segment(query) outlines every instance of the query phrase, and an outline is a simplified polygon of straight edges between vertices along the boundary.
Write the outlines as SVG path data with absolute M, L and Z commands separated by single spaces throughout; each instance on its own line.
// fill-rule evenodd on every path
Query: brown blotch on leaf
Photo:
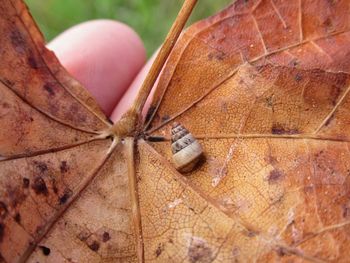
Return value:
M 91 233 L 86 230 L 84 230 L 80 232 L 77 236 L 78 239 L 82 241 L 86 241 L 91 234 Z
M 243 231 L 243 234 L 248 237 L 251 238 L 255 237 L 259 234 L 258 232 L 251 229 L 247 229 Z
M 15 216 L 14 215 L 14 220 L 18 223 L 22 222 L 21 221 L 21 217 L 20 213 L 17 212 Z
M 332 27 L 333 25 L 332 21 L 328 16 L 327 20 L 326 18 L 322 24 L 326 27 Z M 334 1 L 330 1 L 328 2 L 332 2 Z
M 292 59 L 290 63 L 287 63 L 292 67 L 297 67 L 299 63 L 300 62 L 296 59 L 293 59 L 293 61 Z
M 46 83 L 43 88 L 45 89 L 50 96 L 54 96 L 55 95 L 55 91 L 54 90 L 52 86 L 51 88 L 51 85 L 47 83 Z
M 70 189 L 66 189 L 64 192 L 64 193 L 59 199 L 60 205 L 62 205 L 66 203 L 68 199 L 72 196 L 72 191 Z
M 39 68 L 36 60 L 33 56 L 29 56 L 28 59 L 28 63 L 30 67 L 34 69 L 38 69 Z
M 164 249 L 164 245 L 161 243 L 159 243 L 157 248 L 155 252 L 156 257 L 159 257 L 163 251 Z
M 7 215 L 8 211 L 7 207 L 4 202 L 0 201 L 0 218 L 4 219 Z
M 39 247 L 44 255 L 47 256 L 49 255 L 51 251 L 50 248 L 49 248 L 45 246 L 39 246 Z
M 341 95 L 342 91 L 342 86 L 340 85 L 333 85 L 331 91 L 330 97 L 332 100 L 332 104 L 334 107 L 337 103 L 340 95 Z
M 202 239 L 197 237 L 193 237 L 195 238 L 192 238 L 191 243 L 189 247 L 188 252 L 189 261 L 192 263 L 199 262 L 203 263 L 212 262 L 213 258 L 212 257 L 212 251 L 205 240 Z
M 331 118 L 328 118 L 325 124 L 325 126 L 329 126 L 330 122 L 331 123 L 335 116 L 333 113 L 330 117 Z
M 280 247 L 279 248 L 278 247 L 276 251 L 278 256 L 281 257 L 285 256 L 287 253 L 285 249 Z
M 38 161 L 34 162 L 37 168 L 38 168 L 41 173 L 43 173 L 47 171 L 48 169 L 47 165 L 45 164 L 47 163 L 41 162 L 36 162 Z
M 296 129 L 288 129 L 284 128 L 281 124 L 274 124 L 271 129 L 272 134 L 280 135 L 284 135 L 284 134 L 288 135 L 299 134 L 300 132 Z
M 8 186 L 7 190 L 8 202 L 8 206 L 12 208 L 14 208 L 16 207 L 26 199 L 26 195 L 22 189 L 20 187 Z
M 5 109 L 9 109 L 10 108 L 10 104 L 6 103 L 8 102 L 3 102 L 1 105 L 2 108 Z
M 52 181 L 52 188 L 54 193 L 57 194 L 58 194 L 58 190 L 57 186 L 56 181 L 54 178 Z
M 296 82 L 300 82 L 303 78 L 301 74 L 301 73 L 298 72 L 298 74 L 297 72 L 294 78 Z
M 26 45 L 26 43 L 23 36 L 22 35 L 18 30 L 15 30 L 11 32 L 10 37 L 11 43 L 14 47 L 17 52 L 23 52 Z
M 30 180 L 27 178 L 23 178 L 22 180 L 22 184 L 23 188 L 28 188 L 30 184 Z
M 60 169 L 61 173 L 67 173 L 69 169 L 69 167 L 67 163 L 67 161 L 62 161 L 60 165 Z
M 265 98 L 266 106 L 273 109 L 274 103 L 274 96 L 273 94 L 270 96 Z
M 283 174 L 280 170 L 276 169 L 275 169 L 271 171 L 268 177 L 268 182 L 271 184 L 275 183 L 279 180 L 282 179 L 283 175 Z
M 211 60 L 215 59 L 216 60 L 220 61 L 224 60 L 224 59 L 226 55 L 224 52 L 220 51 L 215 51 L 208 54 L 208 59 Z
M 100 247 L 100 244 L 96 241 L 94 241 L 90 244 L 88 244 L 88 247 L 93 251 L 98 251 Z
M 168 115 L 164 115 L 161 119 L 162 122 L 165 122 L 170 119 L 170 116 Z
M 48 189 L 45 182 L 43 178 L 39 177 L 36 177 L 32 185 L 32 189 L 34 190 L 36 194 L 39 194 L 48 195 Z
M 109 233 L 108 232 L 104 232 L 102 236 L 102 241 L 105 242 L 109 241 L 111 238 Z
M 350 218 L 350 207 L 347 205 L 343 205 L 343 213 L 342 214 L 343 218 Z

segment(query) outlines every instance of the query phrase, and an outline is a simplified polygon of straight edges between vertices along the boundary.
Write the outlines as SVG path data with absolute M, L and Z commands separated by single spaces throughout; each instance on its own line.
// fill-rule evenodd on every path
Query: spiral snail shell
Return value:
M 192 171 L 196 165 L 203 155 L 203 151 L 201 146 L 197 140 L 193 136 L 184 126 L 178 123 L 174 123 L 172 126 L 171 136 L 172 142 L 172 151 L 173 155 L 172 157 L 175 168 L 179 171 L 185 173 Z

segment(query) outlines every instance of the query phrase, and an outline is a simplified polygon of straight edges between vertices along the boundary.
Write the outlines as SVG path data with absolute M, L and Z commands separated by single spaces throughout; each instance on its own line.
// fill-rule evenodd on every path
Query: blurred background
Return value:
M 182 4 L 182 0 L 44 0 L 25 0 L 31 12 L 45 36 L 47 41 L 49 41 L 61 32 L 70 27 L 78 23 L 88 20 L 100 18 L 107 18 L 121 21 L 131 26 L 140 35 L 146 46 L 148 56 L 150 56 L 153 52 L 162 42 L 173 21 Z M 199 0 L 189 24 L 193 22 L 214 14 L 228 5 L 233 0 Z

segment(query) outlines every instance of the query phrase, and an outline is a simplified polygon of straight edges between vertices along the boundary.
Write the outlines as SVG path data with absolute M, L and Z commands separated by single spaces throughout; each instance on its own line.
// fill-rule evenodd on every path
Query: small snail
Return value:
M 172 138 L 172 151 L 173 155 L 172 158 L 176 169 L 181 172 L 186 173 L 192 171 L 196 165 L 203 155 L 203 151 L 201 146 L 198 141 L 194 138 L 192 134 L 179 123 L 174 123 L 172 127 L 172 132 L 171 130 L 172 135 L 171 140 Z

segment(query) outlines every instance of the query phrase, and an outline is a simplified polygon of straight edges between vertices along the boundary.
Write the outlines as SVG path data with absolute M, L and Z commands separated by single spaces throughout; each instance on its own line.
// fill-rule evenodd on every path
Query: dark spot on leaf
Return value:
M 332 27 L 333 24 L 331 19 L 328 17 L 325 21 L 324 19 L 323 25 L 326 27 Z
M 37 194 L 41 194 L 46 195 L 48 194 L 48 190 L 45 182 L 43 178 L 39 177 L 36 177 L 34 180 L 33 185 L 32 183 L 32 188 L 35 192 Z
M 25 200 L 26 196 L 22 189 L 18 187 L 15 187 L 9 186 L 7 190 L 7 195 L 9 200 L 8 202 L 8 206 L 12 208 L 14 208 Z
M 146 123 L 149 122 L 153 115 L 156 109 L 156 107 L 152 105 L 152 107 L 151 105 L 146 115 L 145 121 Z
M 215 59 L 216 60 L 220 61 L 224 60 L 226 54 L 224 52 L 220 51 L 215 51 L 208 54 L 208 59 L 211 60 Z
M 87 246 L 93 251 L 98 251 L 100 246 L 100 245 L 97 241 L 93 241 L 92 243 Z
M 250 229 L 247 229 L 242 233 L 246 236 L 252 238 L 257 236 L 258 234 L 259 233 L 254 230 Z
M 8 211 L 7 207 L 4 202 L 0 201 L 0 218 L 4 219 L 7 215 Z
M 278 255 L 278 256 L 282 257 L 286 255 L 287 253 L 285 249 L 281 247 L 279 247 L 276 251 Z
M 38 69 L 38 65 L 35 58 L 33 56 L 29 56 L 28 59 L 28 63 L 30 67 L 34 69 Z
M 327 121 L 326 120 L 325 126 L 327 126 L 331 123 L 335 116 L 334 115 L 333 113 Z
M 1 107 L 4 109 L 9 109 L 10 107 L 10 105 L 6 102 L 5 102 L 1 104 Z
M 111 238 L 109 233 L 108 232 L 104 232 L 102 236 L 102 241 L 105 242 L 109 241 L 110 239 Z
M 38 161 L 34 162 L 36 166 L 39 170 L 42 174 L 43 173 L 47 171 L 48 169 L 47 165 L 43 162 L 36 162 Z
M 86 241 L 89 236 L 91 235 L 90 232 L 89 232 L 85 230 L 84 230 L 80 232 L 77 237 L 78 237 L 78 239 L 82 241 Z
M 265 97 L 266 105 L 266 106 L 273 109 L 274 105 L 274 96 L 272 93 L 272 95 L 266 98 Z
M 295 80 L 296 82 L 300 82 L 301 81 L 303 77 L 302 77 L 301 73 L 298 72 L 295 76 Z
M 234 257 L 238 257 L 240 255 L 240 251 L 239 247 L 235 246 L 234 248 L 233 246 L 232 253 L 233 258 Z
M 345 218 L 350 218 L 350 207 L 347 205 L 343 205 L 343 212 L 342 216 Z
M 49 255 L 51 251 L 50 248 L 49 248 L 45 246 L 39 246 L 39 247 L 42 251 L 42 253 L 46 256 L 48 256 Z
M 55 95 L 55 91 L 54 90 L 52 86 L 51 88 L 51 85 L 47 83 L 44 85 L 44 88 L 50 96 L 54 96 Z
M 197 237 L 193 238 L 192 237 L 191 243 L 188 250 L 188 254 L 189 260 L 191 263 L 200 262 L 212 262 L 213 258 L 212 257 L 212 251 L 205 240 L 203 240 Z
M 268 181 L 271 185 L 272 184 L 276 182 L 283 177 L 283 173 L 280 171 L 276 169 L 275 169 L 271 171 L 268 177 Z
M 56 180 L 54 179 L 52 179 L 52 188 L 54 193 L 57 194 L 58 193 L 58 189 L 56 184 Z
M 164 115 L 161 119 L 162 122 L 165 122 L 170 119 L 170 116 L 168 115 Z
M 5 227 L 3 223 L 0 223 L 0 242 L 4 241 L 3 240 L 4 235 L 5 231 Z
M 28 188 L 30 183 L 30 180 L 27 178 L 23 178 L 22 180 L 22 184 L 23 188 Z
M 339 96 L 341 95 L 342 90 L 342 86 L 338 85 L 333 85 L 331 91 L 330 97 L 332 101 L 332 105 L 335 106 L 337 104 Z M 344 85 L 343 82 L 341 85 Z
M 157 258 L 158 257 L 159 257 L 163 251 L 164 249 L 164 248 L 163 244 L 159 243 L 157 248 L 155 252 Z
M 23 53 L 24 51 L 24 47 L 26 46 L 26 42 L 25 42 L 24 38 L 20 32 L 16 30 L 15 30 L 11 32 L 10 37 L 11 42 L 14 48 L 17 52 Z
M 66 189 L 64 192 L 64 193 L 59 199 L 60 205 L 62 205 L 66 203 L 68 199 L 72 196 L 72 191 L 70 189 Z
M 68 172 L 69 168 L 68 164 L 67 166 L 67 161 L 62 161 L 60 167 L 60 169 L 61 173 L 65 173 Z
M 271 130 L 272 134 L 282 135 L 284 134 L 291 135 L 295 134 L 299 134 L 299 131 L 296 129 L 287 129 L 282 126 L 283 125 L 278 124 L 274 124 Z
M 17 212 L 14 218 L 14 220 L 18 223 L 20 223 L 21 219 L 21 217 L 20 213 Z

